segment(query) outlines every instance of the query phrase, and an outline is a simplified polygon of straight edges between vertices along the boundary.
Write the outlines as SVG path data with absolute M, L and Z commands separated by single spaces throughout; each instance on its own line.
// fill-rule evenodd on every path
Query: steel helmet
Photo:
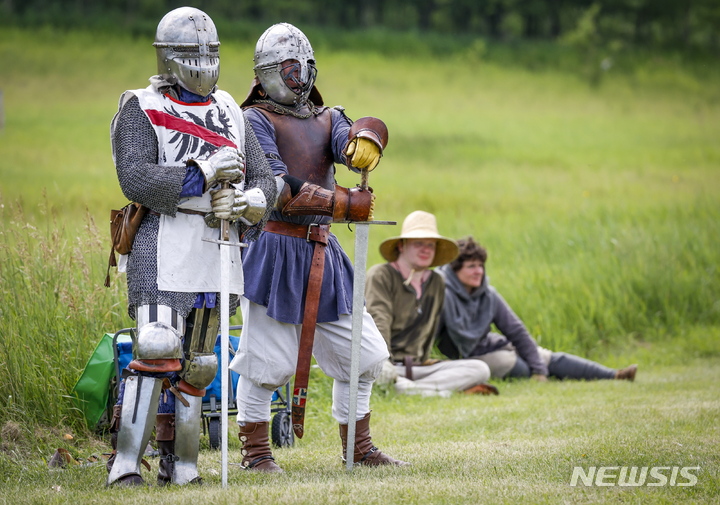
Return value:
M 256 46 L 254 58 L 255 65 L 254 70 L 258 79 L 269 96 L 278 103 L 287 105 L 304 103 L 313 87 L 317 74 L 313 50 L 308 39 L 301 30 L 288 23 L 279 23 L 268 28 L 259 39 Z M 295 64 L 301 85 L 297 91 L 293 90 L 288 81 L 294 82 L 293 73 L 287 69 L 283 72 L 282 63 L 287 60 L 295 60 L 299 63 Z
M 171 11 L 162 18 L 157 28 L 154 46 L 157 52 L 158 72 L 172 82 L 173 78 L 185 89 L 201 96 L 206 96 L 213 91 L 219 76 L 219 41 L 216 28 L 210 17 L 201 10 L 191 7 L 182 7 Z

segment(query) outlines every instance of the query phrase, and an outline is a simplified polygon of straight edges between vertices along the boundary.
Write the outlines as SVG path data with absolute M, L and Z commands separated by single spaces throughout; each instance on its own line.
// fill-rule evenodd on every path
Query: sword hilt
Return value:
M 221 219 L 221 226 L 220 231 L 221 229 L 220 239 L 223 241 L 229 241 L 230 239 L 229 224 L 230 226 L 229 220 L 225 219 Z M 221 185 L 222 189 L 229 189 L 231 184 L 227 181 L 223 181 Z
M 361 168 L 361 174 L 360 188 L 364 190 L 367 190 L 369 186 L 368 187 L 369 172 L 367 168 L 363 168 L 362 170 Z

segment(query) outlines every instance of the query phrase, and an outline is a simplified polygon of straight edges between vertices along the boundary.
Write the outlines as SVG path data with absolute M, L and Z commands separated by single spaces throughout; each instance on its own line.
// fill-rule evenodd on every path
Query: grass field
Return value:
M 411 469 L 359 468 L 348 474 L 339 458 L 340 446 L 336 427 L 331 418 L 326 394 L 312 399 L 306 436 L 292 448 L 275 449 L 275 457 L 287 472 L 279 477 L 247 474 L 236 466 L 241 459 L 237 438 L 230 438 L 228 489 L 221 488 L 219 451 L 202 450 L 199 467 L 206 482 L 204 487 L 132 490 L 104 490 L 105 467 L 100 463 L 49 471 L 40 455 L 11 464 L 8 458 L 0 458 L 3 491 L 0 503 L 152 503 L 157 502 L 195 503 L 201 500 L 214 504 L 261 503 L 309 504 L 326 503 L 408 504 L 547 503 L 557 504 L 610 503 L 717 503 L 720 487 L 718 454 L 720 405 L 719 394 L 720 367 L 715 360 L 688 360 L 682 365 L 645 366 L 635 383 L 617 382 L 572 383 L 554 382 L 543 384 L 526 381 L 500 384 L 501 396 L 489 398 L 458 395 L 448 398 L 400 397 L 379 392 L 373 398 L 373 438 L 381 449 L 413 463 Z M 574 468 L 604 467 L 693 467 L 697 485 L 685 487 L 670 485 L 671 469 L 660 470 L 668 477 L 664 486 L 647 485 L 661 480 L 647 478 L 646 485 L 635 487 L 570 485 Z M 60 443 L 83 461 L 108 449 L 105 445 L 71 441 Z M 315 378 L 321 392 L 330 386 L 320 378 Z M 147 481 L 153 481 L 154 473 L 144 472 Z M 155 473 L 157 459 L 148 459 Z M 604 483 L 618 483 L 618 479 L 607 478 Z M 688 483 L 687 479 L 678 478 L 675 483 Z
M 156 65 L 151 40 L 83 33 L 6 29 L 0 37 L 0 59 L 20 63 L 7 66 L 0 77 L 5 122 L 0 134 L 0 493 L 7 502 L 127 501 L 144 504 L 160 497 L 188 503 L 209 492 L 216 502 L 256 502 L 262 497 L 275 502 L 467 503 L 488 502 L 642 503 L 713 502 L 718 497 L 718 383 L 720 347 L 720 142 L 720 78 L 715 60 L 702 64 L 656 54 L 604 75 L 598 87 L 590 85 L 582 72 L 516 65 L 508 55 L 506 62 L 466 53 L 420 58 L 409 49 L 407 55 L 318 50 L 318 85 L 328 105 L 343 104 L 351 117 L 377 115 L 388 123 L 391 140 L 382 163 L 369 177 L 377 195 L 376 218 L 400 222 L 413 209 L 435 212 L 442 234 L 457 238 L 471 234 L 488 247 L 490 279 L 544 346 L 597 359 L 612 367 L 638 361 L 641 370 L 636 384 L 501 384 L 498 398 L 417 399 L 379 393 L 374 398 L 377 442 L 415 463 L 411 470 L 343 472 L 337 461 L 337 436 L 329 415 L 328 382 L 317 373 L 312 436 L 277 457 L 289 473 L 279 479 L 232 474 L 232 491 L 219 490 L 215 453 L 203 452 L 206 489 L 103 493 L 100 465 L 48 473 L 44 463 L 56 446 L 68 447 L 80 458 L 108 448 L 88 431 L 68 395 L 101 335 L 132 324 L 125 312 L 124 278 L 114 275 L 111 289 L 102 288 L 108 251 L 108 211 L 124 204 L 110 156 L 109 123 L 123 90 L 145 86 Z M 702 467 L 696 487 L 570 487 L 573 466 L 696 466 Z M 241 100 L 251 82 L 252 46 L 223 40 L 221 86 Z M 398 227 L 373 227 L 368 265 L 382 261 L 376 248 L 383 239 L 401 232 Z M 342 227 L 333 228 L 352 257 L 353 233 Z M 357 178 L 340 166 L 337 181 L 354 186 Z

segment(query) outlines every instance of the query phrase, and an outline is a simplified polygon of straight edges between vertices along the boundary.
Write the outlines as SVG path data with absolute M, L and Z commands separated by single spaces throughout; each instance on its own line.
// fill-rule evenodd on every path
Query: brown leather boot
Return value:
M 157 478 L 157 485 L 164 486 L 170 484 L 172 480 L 175 458 L 174 451 L 175 429 L 174 431 L 175 415 L 171 413 L 158 414 L 156 420 L 156 438 L 159 455 L 159 466 Z
M 493 385 L 489 384 L 479 384 L 469 388 L 463 391 L 463 393 L 468 394 L 493 395 L 499 395 L 499 389 Z
M 354 457 L 354 463 L 369 466 L 391 465 L 402 466 L 410 466 L 410 463 L 395 459 L 381 452 L 378 448 L 374 446 L 371 439 L 369 426 L 370 422 L 370 412 L 364 418 L 356 422 L 355 432 Z M 347 447 L 348 425 L 341 425 L 339 427 L 343 450 L 342 455 L 343 461 L 346 461 Z
M 615 375 L 615 380 L 623 380 L 634 381 L 638 366 L 636 363 L 625 368 L 618 370 Z
M 245 423 L 245 425 L 240 427 L 239 438 L 242 443 L 241 454 L 243 455 L 242 466 L 247 470 L 259 472 L 276 473 L 280 473 L 284 471 L 276 464 L 271 452 L 268 435 L 269 422 L 261 422 L 257 423 Z

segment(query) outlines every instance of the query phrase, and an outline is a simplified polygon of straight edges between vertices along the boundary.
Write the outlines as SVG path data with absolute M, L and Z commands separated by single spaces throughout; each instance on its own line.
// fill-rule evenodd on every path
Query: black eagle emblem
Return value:
M 175 117 L 192 122 L 197 125 L 205 128 L 226 138 L 234 141 L 235 138 L 231 131 L 229 118 L 225 111 L 221 108 L 210 108 L 206 113 L 204 118 L 189 112 L 179 112 L 172 106 L 165 108 L 165 112 Z M 194 156 L 201 157 L 218 149 L 218 147 L 205 140 L 190 134 L 176 131 L 169 141 L 171 145 L 178 143 L 180 144 L 176 157 L 175 162 L 179 162 L 189 157 L 190 153 L 198 153 Z

